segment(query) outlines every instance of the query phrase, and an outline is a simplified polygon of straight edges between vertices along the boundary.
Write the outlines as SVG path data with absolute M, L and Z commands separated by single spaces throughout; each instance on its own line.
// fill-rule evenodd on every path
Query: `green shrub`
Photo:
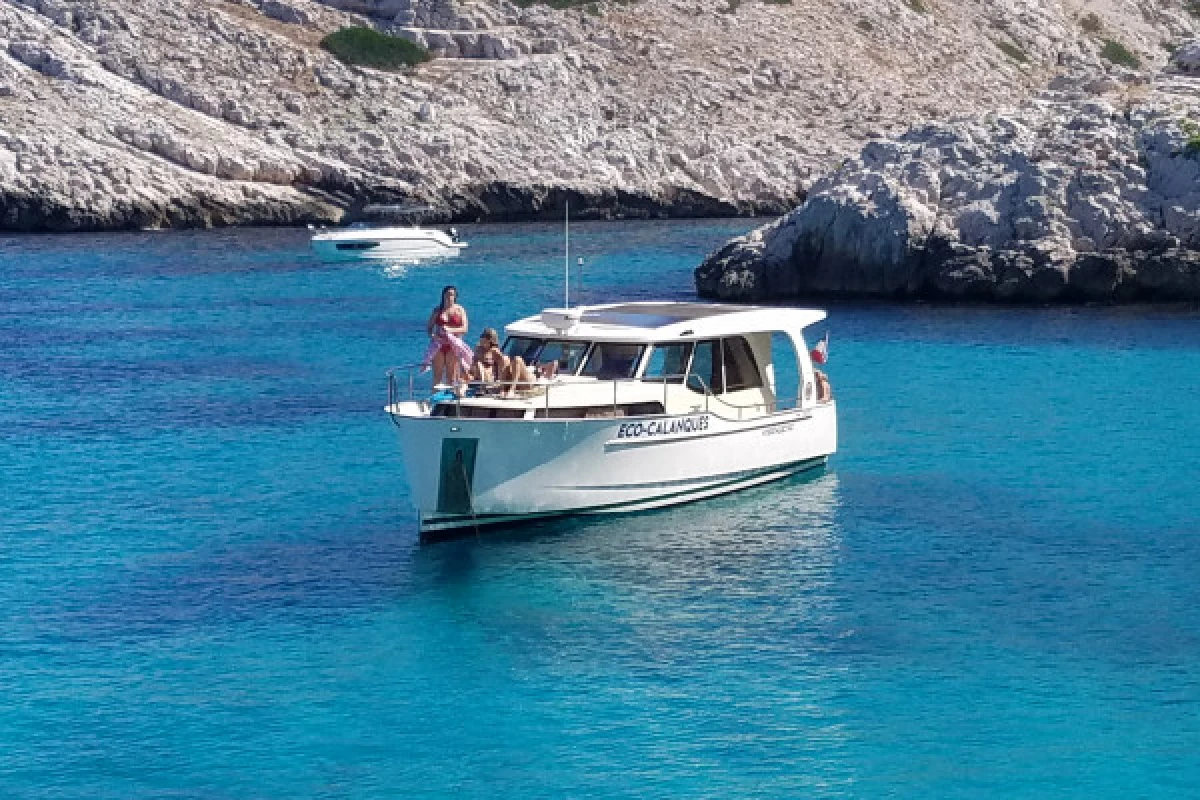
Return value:
M 1027 55 L 1021 48 L 1014 44 L 1004 41 L 996 41 L 995 43 L 998 48 L 1013 60 L 1019 63 L 1026 63 L 1030 60 Z
M 1185 4 L 1185 10 L 1193 16 L 1200 18 L 1200 0 L 1188 0 Z
M 1140 59 L 1119 42 L 1111 39 L 1103 39 L 1104 45 L 1101 51 L 1100 55 L 1116 65 L 1137 69 L 1140 65 Z
M 775 5 L 791 5 L 792 0 L 763 0 L 764 3 Z
M 906 0 L 908 6 L 913 10 L 920 13 L 928 13 L 930 9 L 926 4 L 924 0 Z
M 425 48 L 406 39 L 384 34 L 370 28 L 360 27 L 345 27 L 325 37 L 320 41 L 320 46 L 346 64 L 386 70 L 394 70 L 415 65 L 430 60 L 431 56 Z
M 867 19 L 861 19 L 856 23 L 856 27 L 862 31 L 868 33 L 872 32 L 874 28 L 873 24 Z
M 1090 13 L 1081 19 L 1080 24 L 1083 31 L 1092 34 L 1099 33 L 1103 28 L 1103 24 L 1099 16 L 1094 13 Z
M 1190 119 L 1185 119 L 1180 122 L 1180 127 L 1182 131 L 1188 138 L 1185 144 L 1184 153 L 1186 157 L 1194 159 L 1200 159 L 1200 125 L 1198 125 Z

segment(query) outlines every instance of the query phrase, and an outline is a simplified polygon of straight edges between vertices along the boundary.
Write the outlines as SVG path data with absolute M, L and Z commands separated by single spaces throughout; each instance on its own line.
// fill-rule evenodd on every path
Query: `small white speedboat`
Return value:
M 324 261 L 342 261 L 368 259 L 403 261 L 416 261 L 426 258 L 455 256 L 468 245 L 464 242 L 459 241 L 456 232 L 415 226 L 392 226 L 386 227 L 353 226 L 333 231 L 321 231 L 312 236 L 311 245 L 316 254 Z
M 533 384 L 514 388 L 478 385 L 465 392 L 417 396 L 412 368 L 389 371 L 388 413 L 398 432 L 422 534 L 560 514 L 637 511 L 692 501 L 771 481 L 823 465 L 837 446 L 836 408 L 826 377 L 814 368 L 802 331 L 827 316 L 820 310 L 651 302 L 547 310 L 507 326 L 505 352 L 535 366 L 539 376 Z M 777 382 L 779 353 L 795 361 L 796 388 L 789 394 Z M 408 396 L 402 398 L 405 369 Z

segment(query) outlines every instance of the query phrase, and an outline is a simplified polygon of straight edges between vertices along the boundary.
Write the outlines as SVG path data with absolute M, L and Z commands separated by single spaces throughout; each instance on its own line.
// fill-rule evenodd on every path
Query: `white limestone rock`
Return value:
M 461 217 L 546 215 L 567 196 L 575 208 L 600 214 L 783 212 L 821 175 L 857 153 L 869 135 L 889 138 L 918 122 L 1018 105 L 1062 72 L 1071 72 L 1070 92 L 1109 92 L 1120 117 L 1120 96 L 1136 87 L 1125 72 L 1105 68 L 1065 0 L 939 0 L 928 14 L 917 14 L 891 0 L 853 0 L 836 8 L 821 0 L 794 0 L 789 6 L 747 1 L 730 14 L 726 0 L 644 0 L 636 5 L 602 1 L 593 9 L 519 8 L 506 0 L 247 0 L 225 3 L 183 0 L 17 0 L 0 6 L 0 125 L 30 144 L 12 148 L 16 165 L 0 171 L 0 195 L 16 204 L 0 225 L 60 228 L 326 219 L 362 197 L 416 197 Z M 1122 185 L 1106 187 L 1075 216 L 1057 213 L 1078 167 L 1063 161 L 1058 172 L 1005 167 L 993 176 L 977 169 L 991 140 L 969 131 L 928 159 L 908 153 L 917 143 L 901 144 L 881 176 L 877 208 L 859 216 L 857 202 L 826 209 L 838 226 L 869 232 L 876 256 L 908 252 L 933 213 L 933 233 L 959 224 L 969 247 L 1004 241 L 1009 226 L 1036 240 L 1103 250 L 1116 231 L 1141 229 Z M 370 24 L 420 40 L 441 57 L 410 72 L 388 73 L 345 66 L 319 47 L 320 36 L 347 25 Z M 1078 138 L 1093 153 L 1097 171 L 1117 170 L 1129 184 L 1171 180 L 1115 134 L 1124 122 L 1097 114 Z M 1159 43 L 1193 35 L 1190 16 L 1164 12 L 1148 20 L 1134 9 L 1112 8 L 1105 23 L 1153 66 L 1167 58 Z M 1039 184 L 1017 191 L 1023 207 L 1003 213 L 991 198 L 1005 194 L 1010 172 Z M 1184 238 L 1194 236 L 1188 197 L 1164 211 Z M 1018 66 L 995 46 L 998 36 L 1027 53 L 1030 63 Z M 1013 130 L 1014 141 L 1037 135 Z M 944 197 L 962 196 L 944 211 Z
M 1119 111 L 1109 100 L 1047 93 L 1014 111 L 916 128 L 891 141 L 868 143 L 857 158 L 813 184 L 805 204 L 755 235 L 730 242 L 696 271 L 701 294 L 729 299 L 762 300 L 816 293 L 1040 302 L 1200 299 L 1200 143 L 1200 86 L 1190 79 L 1164 76 L 1127 111 Z

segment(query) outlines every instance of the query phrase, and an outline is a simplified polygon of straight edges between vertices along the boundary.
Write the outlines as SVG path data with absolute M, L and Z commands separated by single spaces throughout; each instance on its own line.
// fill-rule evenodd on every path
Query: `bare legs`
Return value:
M 455 353 L 445 350 L 439 349 L 435 354 L 432 361 L 433 377 L 434 386 L 445 384 L 456 384 L 460 379 L 461 365 Z
M 535 377 L 524 361 L 520 356 L 514 356 L 508 361 L 503 371 L 503 379 L 507 384 L 504 391 L 506 396 L 510 396 L 517 390 L 529 389 L 535 381 Z

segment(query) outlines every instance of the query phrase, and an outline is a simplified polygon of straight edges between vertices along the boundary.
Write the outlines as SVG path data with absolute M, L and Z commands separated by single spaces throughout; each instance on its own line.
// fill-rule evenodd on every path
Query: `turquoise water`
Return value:
M 1200 313 L 1162 310 L 833 307 L 829 371 L 839 400 L 843 447 L 824 474 L 658 513 L 552 522 L 434 546 L 419 546 L 392 430 L 382 412 L 385 368 L 420 356 L 424 318 L 444 283 L 458 284 L 475 330 L 560 302 L 560 231 L 554 226 L 470 227 L 465 258 L 403 269 L 314 263 L 303 231 L 250 231 L 0 239 L 0 795 L 7 797 L 219 798 L 471 796 L 902 797 L 1193 797 L 1200 794 Z M 691 297 L 690 270 L 705 252 L 750 224 L 741 221 L 575 225 L 574 251 L 588 259 L 575 295 L 584 301 Z

